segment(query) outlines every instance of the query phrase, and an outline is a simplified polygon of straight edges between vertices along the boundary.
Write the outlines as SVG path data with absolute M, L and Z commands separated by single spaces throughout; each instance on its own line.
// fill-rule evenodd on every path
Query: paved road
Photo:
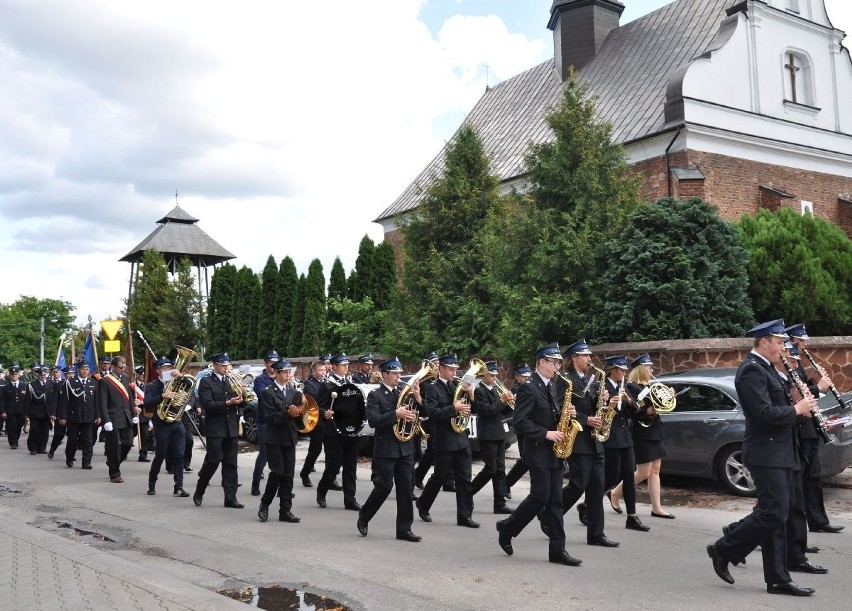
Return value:
M 257 501 L 247 490 L 255 453 L 239 454 L 242 510 L 225 509 L 220 488 L 210 487 L 200 509 L 188 499 L 172 498 L 170 482 L 161 478 L 157 497 L 145 495 L 148 464 L 135 462 L 136 450 L 122 469 L 126 484 L 110 484 L 99 444 L 92 472 L 65 468 L 64 461 L 9 448 L 0 437 L 0 484 L 21 493 L 0 490 L 0 592 L 12 592 L 13 609 L 208 608 L 217 599 L 219 608 L 240 608 L 214 591 L 275 584 L 327 595 L 355 609 L 594 609 L 628 605 L 639 609 L 730 608 L 800 609 L 804 601 L 765 594 L 759 555 L 752 555 L 747 566 L 732 569 L 737 585 L 728 586 L 715 577 L 703 547 L 717 537 L 721 526 L 744 515 L 751 501 L 727 497 L 674 508 L 676 521 L 651 519 L 648 505 L 640 505 L 639 514 L 653 529 L 647 534 L 624 530 L 623 519 L 606 508 L 607 536 L 622 542 L 616 550 L 588 546 L 574 511 L 566 517 L 567 548 L 584 562 L 578 569 L 546 563 L 546 541 L 534 523 L 515 541 L 515 555 L 509 558 L 498 548 L 488 489 L 479 492 L 474 518 L 483 524 L 478 531 L 455 526 L 454 495 L 441 492 L 433 509 L 431 525 L 415 520 L 414 531 L 425 539 L 416 545 L 395 540 L 393 503 L 388 502 L 373 521 L 367 539 L 356 533 L 354 512 L 344 510 L 341 493 L 329 493 L 327 510 L 316 507 L 314 490 L 297 485 L 293 511 L 303 519 L 297 526 L 271 520 L 264 524 L 256 521 Z M 828 576 L 795 576 L 798 583 L 818 588 L 815 598 L 803 604 L 846 609 L 848 567 L 852 565 L 852 532 L 837 535 L 815 534 L 811 541 L 823 549 L 811 559 L 830 568 Z M 852 531 L 851 490 L 841 487 L 826 490 L 833 521 Z M 369 490 L 369 461 L 359 464 L 358 499 L 365 500 Z M 524 479 L 513 489 L 515 505 L 529 488 Z M 195 482 L 195 473 L 187 474 L 185 485 L 191 492 Z M 300 462 L 307 446 L 300 441 L 296 459 Z M 203 453 L 199 447 L 192 466 L 199 467 Z M 92 587 L 68 587 L 69 579 Z

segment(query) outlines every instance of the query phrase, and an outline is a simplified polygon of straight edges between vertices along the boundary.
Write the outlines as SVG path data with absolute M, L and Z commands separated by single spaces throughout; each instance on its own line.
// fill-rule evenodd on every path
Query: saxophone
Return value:
M 573 389 L 573 384 L 571 380 L 557 371 L 557 374 L 567 385 L 563 401 L 562 409 L 557 427 L 558 431 L 564 434 L 565 437 L 561 443 L 554 443 L 553 451 L 556 457 L 561 459 L 568 458 L 572 453 L 577 434 L 583 429 L 579 422 L 572 417 L 570 413 L 571 407 L 571 400 Z
M 599 391 L 598 406 L 598 410 L 597 415 L 602 418 L 602 424 L 600 428 L 592 434 L 597 441 L 603 442 L 607 441 L 610 435 L 612 424 L 616 414 L 620 411 L 622 402 L 622 395 L 624 388 L 625 377 L 622 377 L 619 387 L 618 405 L 614 408 L 609 408 L 609 403 L 607 400 L 606 409 L 601 416 L 600 407 L 601 398 L 603 395 L 603 382 Z

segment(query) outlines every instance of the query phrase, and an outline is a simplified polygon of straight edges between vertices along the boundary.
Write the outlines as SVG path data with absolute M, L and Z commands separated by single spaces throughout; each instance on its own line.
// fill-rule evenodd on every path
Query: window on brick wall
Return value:
M 801 209 L 801 213 L 803 216 L 809 213 L 812 217 L 814 213 L 813 207 L 814 208 L 813 202 L 807 201 L 802 199 L 800 203 Z
M 811 107 L 815 106 L 813 75 L 812 65 L 805 54 L 789 50 L 783 54 L 784 85 L 784 100 L 790 102 Z

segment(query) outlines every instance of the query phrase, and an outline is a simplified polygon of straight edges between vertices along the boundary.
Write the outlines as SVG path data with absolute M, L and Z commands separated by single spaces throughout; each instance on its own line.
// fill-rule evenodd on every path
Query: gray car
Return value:
M 662 462 L 662 473 L 720 480 L 734 494 L 754 497 L 755 487 L 751 475 L 741 460 L 741 448 L 745 427 L 745 421 L 734 385 L 736 368 L 707 368 L 660 376 L 658 380 L 673 388 L 678 393 L 676 411 L 662 415 L 665 444 L 668 454 Z M 820 445 L 820 460 L 823 479 L 836 475 L 852 464 L 852 392 L 841 396 L 848 406 L 842 410 L 835 396 L 831 394 L 819 397 L 818 404 L 825 418 L 836 425 L 829 429 L 835 443 Z

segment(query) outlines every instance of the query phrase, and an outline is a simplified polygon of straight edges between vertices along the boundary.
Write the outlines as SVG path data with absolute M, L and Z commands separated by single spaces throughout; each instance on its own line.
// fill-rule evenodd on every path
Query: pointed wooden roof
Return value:
M 140 261 L 147 250 L 155 250 L 163 254 L 167 261 L 174 261 L 185 258 L 197 265 L 210 266 L 233 259 L 237 256 L 227 250 L 196 225 L 197 220 L 177 205 L 169 213 L 158 221 L 158 227 L 119 261 L 136 262 Z

